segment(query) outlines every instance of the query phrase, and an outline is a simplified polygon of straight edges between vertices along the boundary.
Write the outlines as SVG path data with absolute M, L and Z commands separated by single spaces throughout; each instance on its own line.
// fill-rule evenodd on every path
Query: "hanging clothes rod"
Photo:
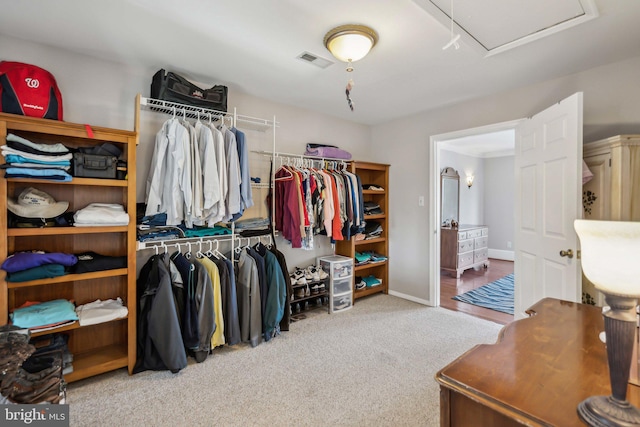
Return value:
M 351 160 L 347 160 L 338 158 L 322 157 L 312 156 L 299 154 L 278 152 L 252 150 L 253 153 L 255 153 L 274 158 L 280 157 L 300 159 L 307 159 L 321 161 L 335 161 L 347 163 L 351 163 Z
M 140 241 L 137 242 L 137 251 L 148 249 L 162 248 L 180 245 L 186 245 L 190 244 L 193 245 L 204 244 L 210 242 L 233 242 L 233 234 L 223 234 L 225 235 L 209 236 L 183 238 L 164 240 Z
M 162 100 L 140 96 L 140 106 L 149 108 L 148 109 L 166 114 L 174 114 L 177 116 L 184 116 L 193 119 L 205 120 L 209 118 L 214 119 L 228 119 L 232 120 L 232 125 L 236 127 L 238 123 L 242 123 L 258 130 L 264 130 L 274 127 L 279 127 L 279 123 L 275 119 L 271 120 L 256 117 L 237 114 L 236 109 L 232 113 L 199 107 Z

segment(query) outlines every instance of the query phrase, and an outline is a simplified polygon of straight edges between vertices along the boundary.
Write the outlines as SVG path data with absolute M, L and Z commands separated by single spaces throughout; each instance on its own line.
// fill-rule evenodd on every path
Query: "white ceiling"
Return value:
M 454 17 L 469 33 L 454 25 L 454 33 L 461 33 L 460 48 L 441 49 L 450 39 L 450 0 L 280 0 L 276 1 L 254 0 L 218 1 L 212 0 L 121 0 L 96 1 L 67 0 L 3 0 L 0 16 L 0 33 L 106 59 L 147 67 L 152 70 L 165 68 L 207 85 L 226 84 L 231 91 L 241 91 L 259 97 L 324 113 L 360 123 L 373 124 L 573 73 L 640 54 L 640 0 L 454 0 Z M 346 73 L 344 64 L 336 63 L 323 69 L 296 58 L 305 51 L 336 62 L 322 44 L 325 32 L 344 23 L 368 24 L 379 33 L 379 42 L 367 57 L 355 63 L 355 72 Z M 355 104 L 355 112 L 349 111 L 344 90 L 349 77 L 356 81 L 351 96 Z M 575 15 L 582 23 L 571 27 L 562 20 Z M 561 32 L 543 31 L 542 26 L 554 26 L 560 20 Z M 589 20 L 581 16 L 585 10 L 595 17 Z M 508 42 L 519 37 L 526 38 L 515 43 Z M 525 37 L 532 33 L 545 37 Z M 145 96 L 149 86 L 140 89 Z

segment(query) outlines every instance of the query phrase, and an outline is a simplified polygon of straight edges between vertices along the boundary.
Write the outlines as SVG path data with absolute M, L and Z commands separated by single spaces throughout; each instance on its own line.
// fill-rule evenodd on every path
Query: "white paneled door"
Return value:
M 573 227 L 574 219 L 581 217 L 581 181 L 583 94 L 579 92 L 565 99 L 521 123 L 516 130 L 515 167 L 516 190 L 515 235 L 515 264 L 514 313 L 516 319 L 526 317 L 525 310 L 542 298 L 551 297 L 577 302 L 581 300 L 581 277 L 579 263 L 577 259 L 578 239 Z

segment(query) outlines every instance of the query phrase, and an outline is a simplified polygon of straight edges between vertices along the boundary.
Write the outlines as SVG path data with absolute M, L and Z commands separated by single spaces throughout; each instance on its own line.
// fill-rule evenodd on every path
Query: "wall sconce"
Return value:
M 580 239 L 582 266 L 584 274 L 605 297 L 610 309 L 603 312 L 611 391 L 611 396 L 592 396 L 579 403 L 577 410 L 580 417 L 588 426 L 625 426 L 640 425 L 640 410 L 629 403 L 626 399 L 634 342 L 637 336 L 637 316 L 636 309 L 640 295 L 640 267 L 636 257 L 640 251 L 640 222 L 576 220 L 573 225 Z
M 466 177 L 466 181 L 468 188 L 472 188 L 471 187 L 473 184 L 474 179 L 474 175 L 470 174 L 469 173 Z
M 366 56 L 376 43 L 378 39 L 377 33 L 372 29 L 363 25 L 348 24 L 337 27 L 329 31 L 324 38 L 324 45 L 332 54 L 337 59 L 344 62 L 348 62 L 346 70 L 349 72 L 353 71 L 353 67 L 352 62 L 358 61 Z

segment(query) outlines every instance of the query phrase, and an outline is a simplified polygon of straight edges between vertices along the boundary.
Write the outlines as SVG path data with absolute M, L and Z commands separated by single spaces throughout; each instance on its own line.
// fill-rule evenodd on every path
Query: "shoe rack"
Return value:
M 354 267 L 352 283 L 354 304 L 356 299 L 377 293 L 388 293 L 388 271 L 389 255 L 388 251 L 389 209 L 389 165 L 369 162 L 354 161 L 349 164 L 349 171 L 358 175 L 363 185 L 372 184 L 383 189 L 381 190 L 363 190 L 363 201 L 377 202 L 382 210 L 382 214 L 365 215 L 365 221 L 377 221 L 381 225 L 383 230 L 380 236 L 372 239 L 358 240 L 353 235 L 350 240 L 337 241 L 335 253 L 355 259 L 355 252 L 371 251 L 386 256 L 387 260 Z M 380 285 L 359 289 L 355 288 L 355 276 L 363 277 L 372 275 L 383 281 Z

